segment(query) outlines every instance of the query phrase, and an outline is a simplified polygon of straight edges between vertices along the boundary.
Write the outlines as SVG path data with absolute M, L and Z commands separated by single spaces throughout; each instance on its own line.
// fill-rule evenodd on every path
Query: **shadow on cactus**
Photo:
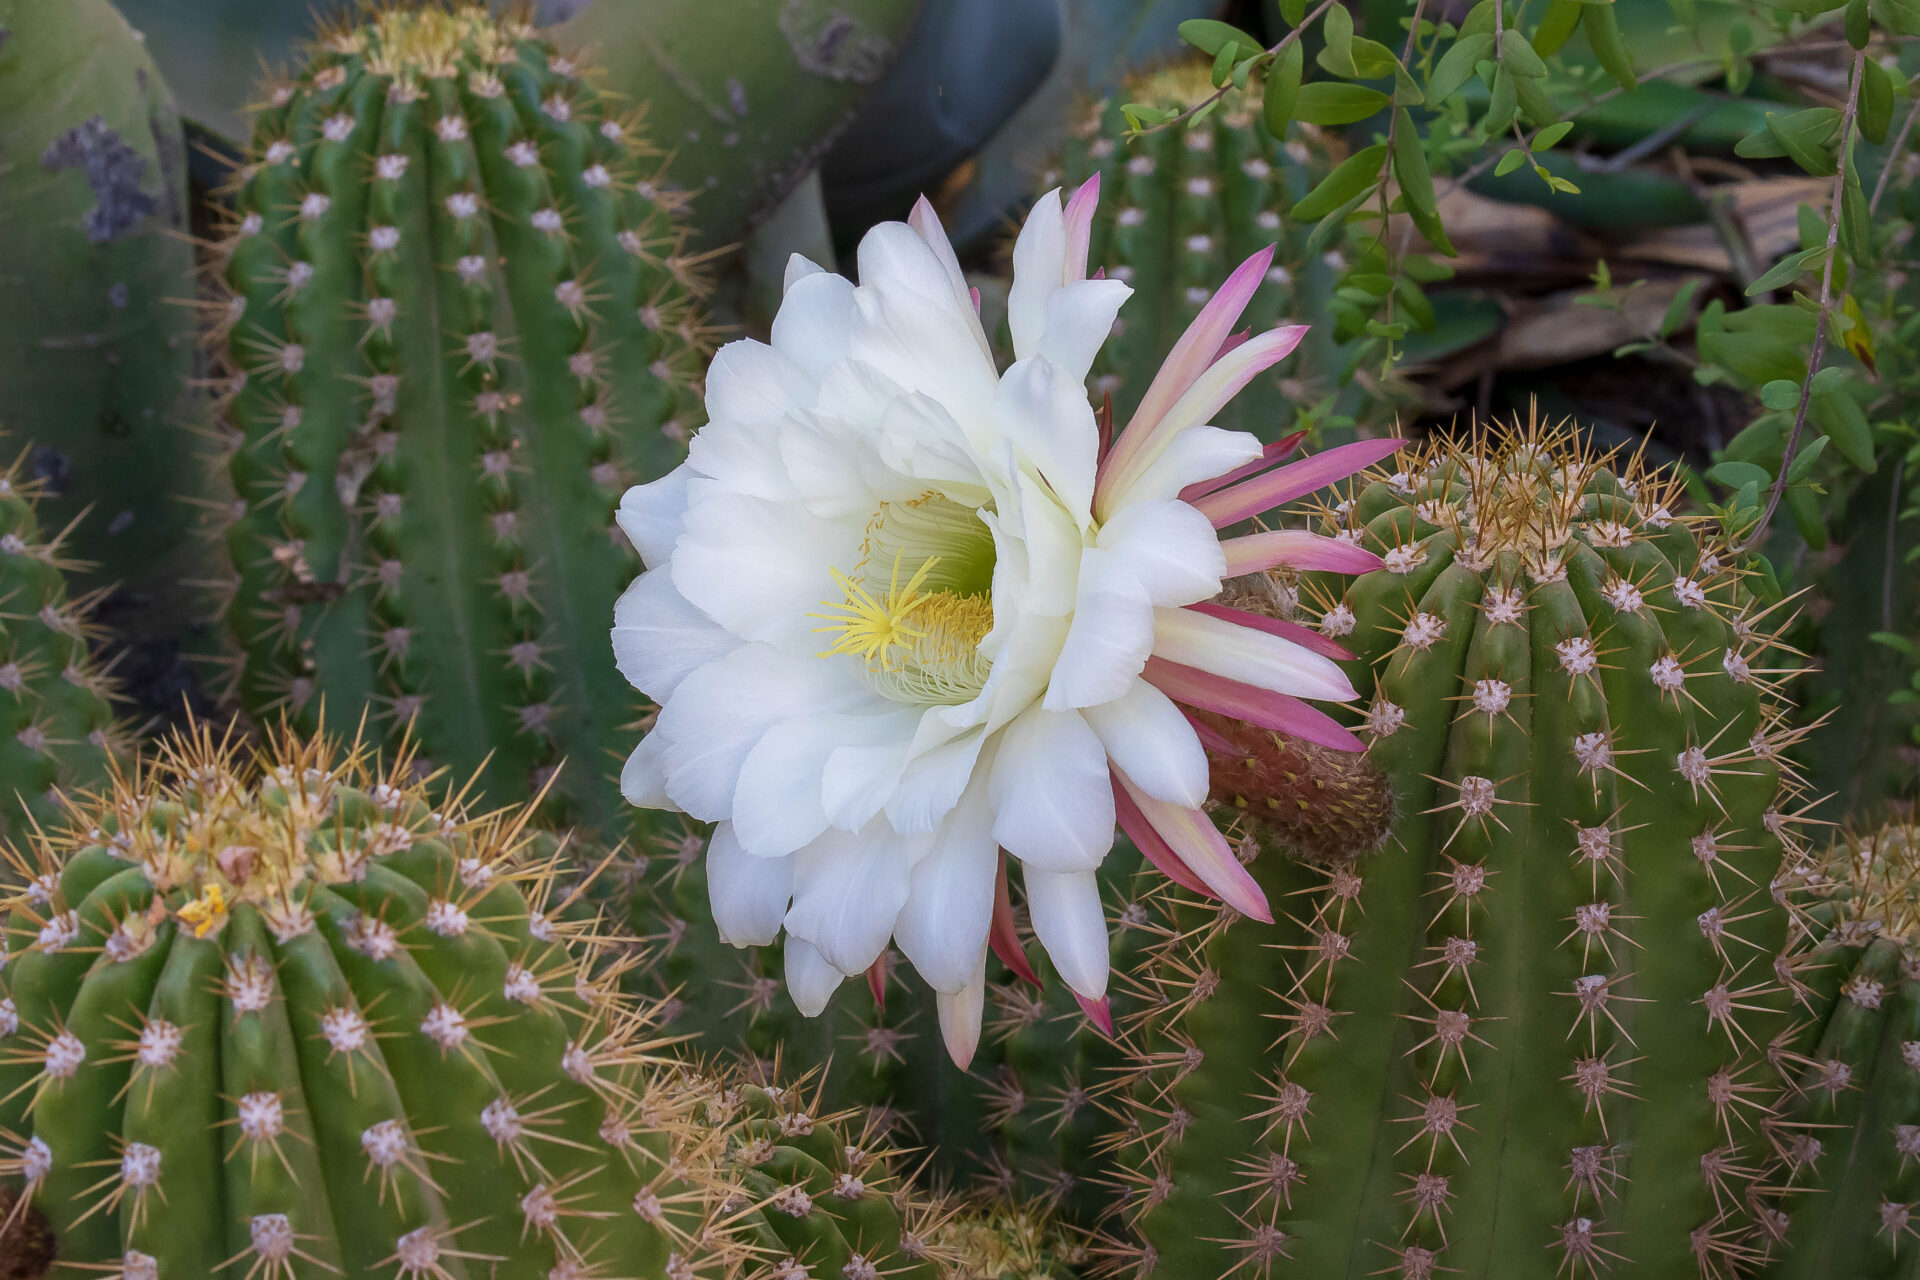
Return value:
M 600 825 L 613 818 L 618 794 L 603 778 L 640 710 L 603 643 L 614 602 L 636 565 L 612 518 L 621 491 L 676 464 L 699 411 L 695 382 L 708 337 L 693 307 L 699 281 L 636 113 L 597 91 L 584 71 L 524 23 L 469 6 L 389 8 L 362 26 L 323 30 L 296 75 L 271 86 L 234 192 L 229 234 L 216 248 L 231 297 L 216 331 L 232 375 L 223 387 L 236 505 L 225 535 L 236 573 L 227 606 L 241 702 L 257 717 L 286 712 L 311 729 L 323 695 L 335 708 L 373 706 L 393 741 L 408 728 L 424 757 L 463 777 L 482 765 L 485 792 L 502 801 L 535 794 L 564 756 L 571 762 L 553 795 L 555 816 Z
M 1388 568 L 1351 581 L 1313 576 L 1269 584 L 1282 603 L 1355 650 L 1350 672 L 1375 694 L 1358 723 L 1399 807 L 1389 840 L 1355 859 L 1315 854 L 1284 828 L 1253 824 L 1262 807 L 1230 808 L 1251 872 L 1283 914 L 1271 928 L 1175 893 L 1164 896 L 1161 940 L 1129 977 L 1149 1007 L 1127 1031 L 1133 1060 L 1110 1097 L 1127 1122 L 1110 1143 L 1121 1169 L 1103 1257 L 1113 1274 L 1167 1277 L 1384 1275 L 1406 1280 L 1527 1275 L 1729 1276 L 1758 1256 L 1749 1198 L 1771 1156 L 1766 1120 L 1784 1104 L 1777 1062 L 1793 1047 L 1781 951 L 1789 913 L 1770 891 L 1805 797 L 1781 754 L 1790 744 L 1763 611 L 1710 526 L 1675 514 L 1677 481 L 1538 421 L 1437 442 L 1363 481 L 1319 518 L 1324 530 L 1379 552 Z

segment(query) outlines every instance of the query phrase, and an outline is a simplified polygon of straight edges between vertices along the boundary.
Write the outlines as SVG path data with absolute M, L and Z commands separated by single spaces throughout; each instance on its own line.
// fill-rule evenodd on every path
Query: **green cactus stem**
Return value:
M 236 572 L 227 617 L 242 654 L 237 691 L 248 710 L 312 728 L 324 702 L 340 714 L 370 707 L 390 741 L 408 732 L 427 763 L 479 778 L 486 795 L 503 802 L 538 793 L 567 759 L 548 808 L 553 817 L 602 827 L 625 809 L 608 777 L 641 709 L 605 644 L 616 601 L 638 562 L 613 520 L 620 493 L 678 462 L 699 410 L 695 383 L 706 335 L 692 308 L 695 276 L 638 120 L 525 23 L 474 7 L 388 9 L 366 25 L 323 32 L 297 76 L 274 87 L 260 112 L 221 251 L 231 298 L 220 330 L 232 374 L 225 398 L 237 508 L 226 538 Z
M 0 273 L 9 303 L 0 317 L 0 375 L 9 427 L 36 446 L 33 471 L 46 485 L 43 519 L 62 528 L 87 511 L 67 546 L 86 566 L 75 578 L 82 590 L 124 584 L 119 620 L 138 629 L 159 629 L 188 616 L 176 580 L 193 557 L 189 508 L 180 497 L 194 490 L 197 468 L 180 435 L 193 359 L 194 262 L 187 231 L 186 152 L 172 98 L 138 36 L 107 0 L 76 0 L 51 6 L 31 0 L 0 0 L 0 120 Z
M 1797 789 L 1780 753 L 1789 743 L 1757 608 L 1707 530 L 1675 514 L 1677 484 L 1630 459 L 1594 456 L 1572 430 L 1531 423 L 1401 455 L 1396 474 L 1367 477 L 1321 523 L 1383 555 L 1388 568 L 1356 579 L 1277 584 L 1299 620 L 1352 647 L 1355 683 L 1373 697 L 1357 720 L 1399 806 L 1391 837 L 1379 851 L 1332 862 L 1238 826 L 1240 850 L 1281 918 L 1268 927 L 1178 896 L 1137 978 L 1157 999 L 1129 1032 L 1133 1062 L 1113 1100 L 1130 1118 L 1120 1145 L 1122 1190 L 1101 1255 L 1111 1272 L 1168 1278 L 1389 1276 L 1399 1280 L 1626 1274 L 1658 1280 L 1729 1275 L 1751 1254 L 1747 1193 L 1769 1156 L 1765 1122 L 1781 1091 L 1768 1051 L 1787 1030 L 1788 997 L 1773 970 L 1789 917 L 1768 891 L 1794 827 Z

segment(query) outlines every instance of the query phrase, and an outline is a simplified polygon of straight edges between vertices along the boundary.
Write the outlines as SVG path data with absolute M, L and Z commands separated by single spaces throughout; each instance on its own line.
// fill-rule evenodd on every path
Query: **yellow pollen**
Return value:
M 180 908 L 178 914 L 182 921 L 192 925 L 195 938 L 202 938 L 222 921 L 226 914 L 226 906 L 222 889 L 217 882 L 208 884 L 200 898 Z
M 908 623 L 909 616 L 932 597 L 919 590 L 939 557 L 926 559 L 902 589 L 899 580 L 902 552 L 896 552 L 889 587 L 884 597 L 877 599 L 864 587 L 836 568 L 830 570 L 835 582 L 846 595 L 842 604 L 824 600 L 821 606 L 829 612 L 809 614 L 830 624 L 813 630 L 817 633 L 837 634 L 840 638 L 816 656 L 823 657 L 855 653 L 871 664 L 877 660 L 883 670 L 893 671 L 898 662 L 894 652 L 926 634 Z

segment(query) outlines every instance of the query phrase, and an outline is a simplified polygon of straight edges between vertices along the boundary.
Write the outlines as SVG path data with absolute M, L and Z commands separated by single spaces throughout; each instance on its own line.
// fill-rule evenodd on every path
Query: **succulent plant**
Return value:
M 76 817 L 70 833 L 38 836 L 5 932 L 9 961 L 0 976 L 0 1127 L 13 1135 L 0 1175 L 19 1179 L 58 1235 L 63 1263 L 119 1267 L 128 1276 L 210 1276 L 237 1257 L 255 1274 L 462 1275 L 586 1275 L 614 1260 L 642 1275 L 691 1275 L 731 1256 L 705 1236 L 712 1199 L 700 1175 L 716 1133 L 689 1125 L 686 1098 L 660 1080 L 644 1013 L 590 980 L 566 930 L 538 906 L 553 865 L 520 860 L 526 813 L 509 809 L 479 820 L 432 807 L 404 765 L 378 773 L 361 753 L 281 741 L 253 761 L 205 731 L 176 741 Z
M 936 1240 L 950 1249 L 955 1256 L 949 1273 L 953 1280 L 1069 1280 L 1085 1260 L 1085 1248 L 1072 1231 L 1062 1226 L 1049 1206 L 1041 1202 L 991 1201 L 963 1207 L 936 1236 Z
M 62 813 L 59 794 L 104 780 L 118 741 L 108 679 L 90 657 L 90 643 L 97 635 L 89 619 L 92 597 L 69 598 L 66 575 L 74 568 L 64 531 L 48 539 L 38 523 L 39 485 L 27 478 L 27 454 L 0 472 L 0 781 L 0 837 L 23 838 L 34 824 L 52 824 Z M 0 886 L 8 882 L 7 870 L 0 865 Z
M 1303 849 L 1283 825 L 1253 826 L 1270 796 L 1320 806 L 1323 827 L 1382 825 L 1394 813 L 1363 780 L 1333 778 L 1311 799 L 1278 758 L 1290 744 L 1213 742 L 1213 751 L 1259 764 L 1225 812 L 1269 901 L 1289 907 L 1272 927 L 1176 896 L 1138 978 L 1158 999 L 1129 1029 L 1133 1068 L 1115 1098 L 1131 1118 L 1115 1141 L 1124 1189 L 1102 1256 L 1114 1271 L 1167 1277 L 1383 1275 L 1409 1280 L 1530 1275 L 1725 1276 L 1752 1253 L 1748 1192 L 1770 1154 L 1765 1121 L 1778 1105 L 1790 1001 L 1774 970 L 1789 918 L 1769 890 L 1800 815 L 1763 616 L 1708 529 L 1675 514 L 1677 482 L 1627 458 L 1595 456 L 1572 430 L 1532 424 L 1435 444 L 1360 485 L 1322 524 L 1383 554 L 1388 568 L 1360 578 L 1276 584 L 1298 632 L 1351 645 L 1356 684 L 1375 693 L 1357 722 L 1398 803 L 1390 837 L 1376 853 Z
M 123 581 L 141 593 L 141 624 L 173 609 L 182 596 L 171 580 L 190 551 L 190 508 L 181 501 L 195 472 L 190 450 L 182 448 L 179 420 L 193 366 L 194 263 L 187 238 L 186 149 L 171 97 L 138 35 L 106 0 L 45 5 L 28 0 L 0 0 L 0 118 L 7 121 L 0 150 L 0 278 L 7 282 L 8 305 L 0 322 L 0 377 L 10 429 L 36 444 L 33 473 L 46 484 L 44 519 L 62 527 L 89 509 L 67 545 L 86 565 L 78 580 L 86 590 Z
M 1283 143 L 1267 132 L 1252 104 L 1236 92 L 1204 123 L 1130 137 L 1121 101 L 1185 108 L 1214 93 L 1204 66 L 1180 66 L 1130 82 L 1124 93 L 1094 106 L 1068 142 L 1058 167 L 1041 175 L 1042 188 L 1076 185 L 1097 173 L 1103 190 L 1091 237 L 1089 265 L 1135 288 L 1093 370 L 1092 390 L 1111 394 L 1119 423 L 1130 418 L 1154 370 L 1217 287 L 1247 258 L 1270 245 L 1278 246 L 1264 284 L 1244 314 L 1254 333 L 1290 321 L 1314 326 L 1291 361 L 1248 385 L 1216 419 L 1217 425 L 1274 440 L 1294 429 L 1317 428 L 1328 442 L 1350 433 L 1357 413 L 1389 422 L 1394 402 L 1384 387 L 1364 403 L 1351 383 L 1355 355 L 1337 337 L 1331 295 L 1338 271 L 1321 252 L 1308 253 L 1305 231 L 1288 223 L 1289 207 L 1333 167 L 1332 144 L 1310 129 L 1302 139 Z
M 1772 1132 L 1776 1156 L 1771 1194 L 1762 1203 L 1757 1245 L 1773 1254 L 1765 1276 L 1796 1279 L 1909 1275 L 1920 1253 L 1920 1061 L 1920 828 L 1908 820 L 1836 842 L 1825 862 L 1801 879 L 1804 930 L 1791 955 L 1791 975 L 1810 1016 L 1808 1032 L 1788 1064 L 1793 1089 Z
M 322 708 L 370 708 L 393 738 L 408 729 L 424 758 L 464 776 L 480 768 L 487 795 L 509 801 L 541 790 L 562 758 L 572 761 L 554 793 L 556 816 L 602 826 L 621 804 L 604 775 L 641 708 L 615 669 L 605 638 L 616 600 L 638 565 L 613 519 L 621 492 L 677 462 L 698 409 L 695 385 L 705 334 L 693 310 L 694 273 L 638 121 L 526 24 L 473 6 L 389 8 L 364 25 L 324 31 L 295 78 L 275 85 L 259 114 L 220 253 L 232 295 L 220 329 L 232 375 L 225 398 L 236 505 L 226 538 L 236 572 L 227 617 L 241 651 L 238 694 L 256 716 L 285 710 L 310 729 Z

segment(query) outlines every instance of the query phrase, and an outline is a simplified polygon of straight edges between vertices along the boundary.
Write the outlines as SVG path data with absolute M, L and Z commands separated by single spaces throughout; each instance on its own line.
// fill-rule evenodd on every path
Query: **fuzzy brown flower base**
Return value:
M 21 1204 L 19 1190 L 0 1184 L 0 1280 L 39 1280 L 47 1274 L 57 1255 L 55 1238 L 43 1214 L 31 1206 Z

